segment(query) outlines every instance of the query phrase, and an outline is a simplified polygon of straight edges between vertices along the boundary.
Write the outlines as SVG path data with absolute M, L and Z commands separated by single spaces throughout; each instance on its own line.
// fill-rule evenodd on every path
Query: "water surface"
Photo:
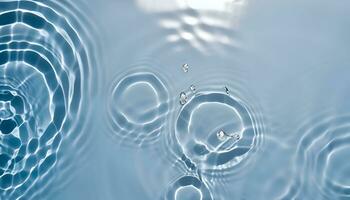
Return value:
M 350 3 L 337 1 L 268 0 L 264 1 L 248 0 L 147 0 L 57 1 L 25 0 L 21 1 L 2 0 L 0 6 L 0 199 L 7 199 L 140 199 L 195 200 L 318 199 L 323 200 L 350 199 L 350 166 L 347 161 L 350 144 L 349 114 L 350 110 L 348 99 L 350 63 L 348 54 L 349 46 Z

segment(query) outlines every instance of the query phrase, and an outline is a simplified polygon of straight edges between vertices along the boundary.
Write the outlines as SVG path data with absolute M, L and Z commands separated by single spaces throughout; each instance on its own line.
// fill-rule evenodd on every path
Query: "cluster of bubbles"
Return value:
M 108 105 L 110 127 L 113 133 L 122 144 L 135 144 L 142 147 L 157 142 L 163 130 L 172 130 L 165 137 L 167 148 L 181 149 L 175 155 L 189 171 L 171 183 L 162 197 L 164 199 L 215 199 L 210 191 L 208 181 L 223 172 L 229 171 L 246 159 L 258 143 L 259 133 L 249 109 L 242 101 L 232 96 L 226 86 L 217 91 L 209 90 L 202 90 L 193 84 L 179 94 L 177 102 L 180 108 L 177 113 L 174 124 L 170 124 L 171 119 L 168 115 L 173 110 L 167 87 L 160 75 L 145 68 L 132 71 L 117 78 L 111 89 L 112 94 Z M 190 64 L 182 64 L 182 73 L 188 73 L 190 69 Z
M 82 40 L 87 35 L 79 27 L 79 12 L 75 12 L 76 6 L 66 1 L 33 1 L 29 0 L 17 1 L 0 1 L 0 199 L 26 199 L 39 198 L 53 178 L 52 170 L 60 159 L 60 147 L 75 131 L 83 129 L 86 113 L 86 96 L 90 94 L 92 88 L 89 83 L 92 76 L 91 68 L 93 58 L 86 45 Z

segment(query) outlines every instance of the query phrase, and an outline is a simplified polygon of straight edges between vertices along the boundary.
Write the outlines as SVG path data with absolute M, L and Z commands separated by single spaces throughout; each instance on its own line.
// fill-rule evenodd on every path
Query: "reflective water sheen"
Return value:
M 54 191 L 62 187 L 69 178 L 62 179 L 70 169 L 72 158 L 80 158 L 79 154 L 73 155 L 71 151 L 79 152 L 70 148 L 78 139 L 81 144 L 84 140 L 79 136 L 84 128 L 87 118 L 89 97 L 93 88 L 91 84 L 96 73 L 93 68 L 94 56 L 88 53 L 90 46 L 81 39 L 87 36 L 79 27 L 84 24 L 77 24 L 77 20 L 81 20 L 78 12 L 73 14 L 75 7 L 70 2 L 22 1 L 0 1 L 0 119 L 0 199 L 44 199 L 48 191 Z
M 298 0 L 135 0 L 0 0 L 0 199 L 39 199 L 62 200 L 72 199 L 101 200 L 298 200 L 350 200 L 350 106 L 349 102 L 350 46 L 350 1 Z

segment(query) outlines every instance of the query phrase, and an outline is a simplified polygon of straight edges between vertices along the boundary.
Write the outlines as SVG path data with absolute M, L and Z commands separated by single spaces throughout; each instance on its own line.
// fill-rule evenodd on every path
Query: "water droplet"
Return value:
M 192 93 L 196 93 L 196 88 L 193 84 L 192 86 L 191 84 L 190 89 L 192 92 Z
M 240 135 L 237 133 L 236 133 L 231 136 L 234 140 L 239 140 L 240 139 Z
M 187 73 L 189 69 L 189 65 L 188 64 L 184 64 L 183 63 L 182 68 L 185 73 Z
M 224 87 L 226 94 L 229 94 L 229 90 L 226 86 Z
M 181 105 L 187 104 L 186 103 L 188 99 L 188 98 L 185 92 L 181 92 L 180 95 L 180 100 L 179 101 Z
M 226 134 L 223 130 L 219 130 L 221 131 L 217 132 L 217 138 L 221 141 L 225 140 L 226 138 Z

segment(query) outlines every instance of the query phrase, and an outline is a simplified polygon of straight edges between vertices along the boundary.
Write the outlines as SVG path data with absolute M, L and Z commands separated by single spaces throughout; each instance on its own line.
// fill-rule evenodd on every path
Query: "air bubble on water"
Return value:
M 240 135 L 237 133 L 236 133 L 231 136 L 234 140 L 239 140 L 240 139 Z
M 183 63 L 182 68 L 185 73 L 187 73 L 189 69 L 189 65 L 188 64 L 184 64 Z
M 229 90 L 226 86 L 224 87 L 226 94 L 229 94 Z
M 221 131 L 217 132 L 217 138 L 221 141 L 225 140 L 226 138 L 226 134 L 223 130 L 219 130 Z
M 179 101 L 181 105 L 183 105 L 187 103 L 188 98 L 185 92 L 181 92 L 179 97 L 180 97 Z
M 196 88 L 193 84 L 192 86 L 191 84 L 190 89 L 192 92 L 192 93 L 196 93 Z

